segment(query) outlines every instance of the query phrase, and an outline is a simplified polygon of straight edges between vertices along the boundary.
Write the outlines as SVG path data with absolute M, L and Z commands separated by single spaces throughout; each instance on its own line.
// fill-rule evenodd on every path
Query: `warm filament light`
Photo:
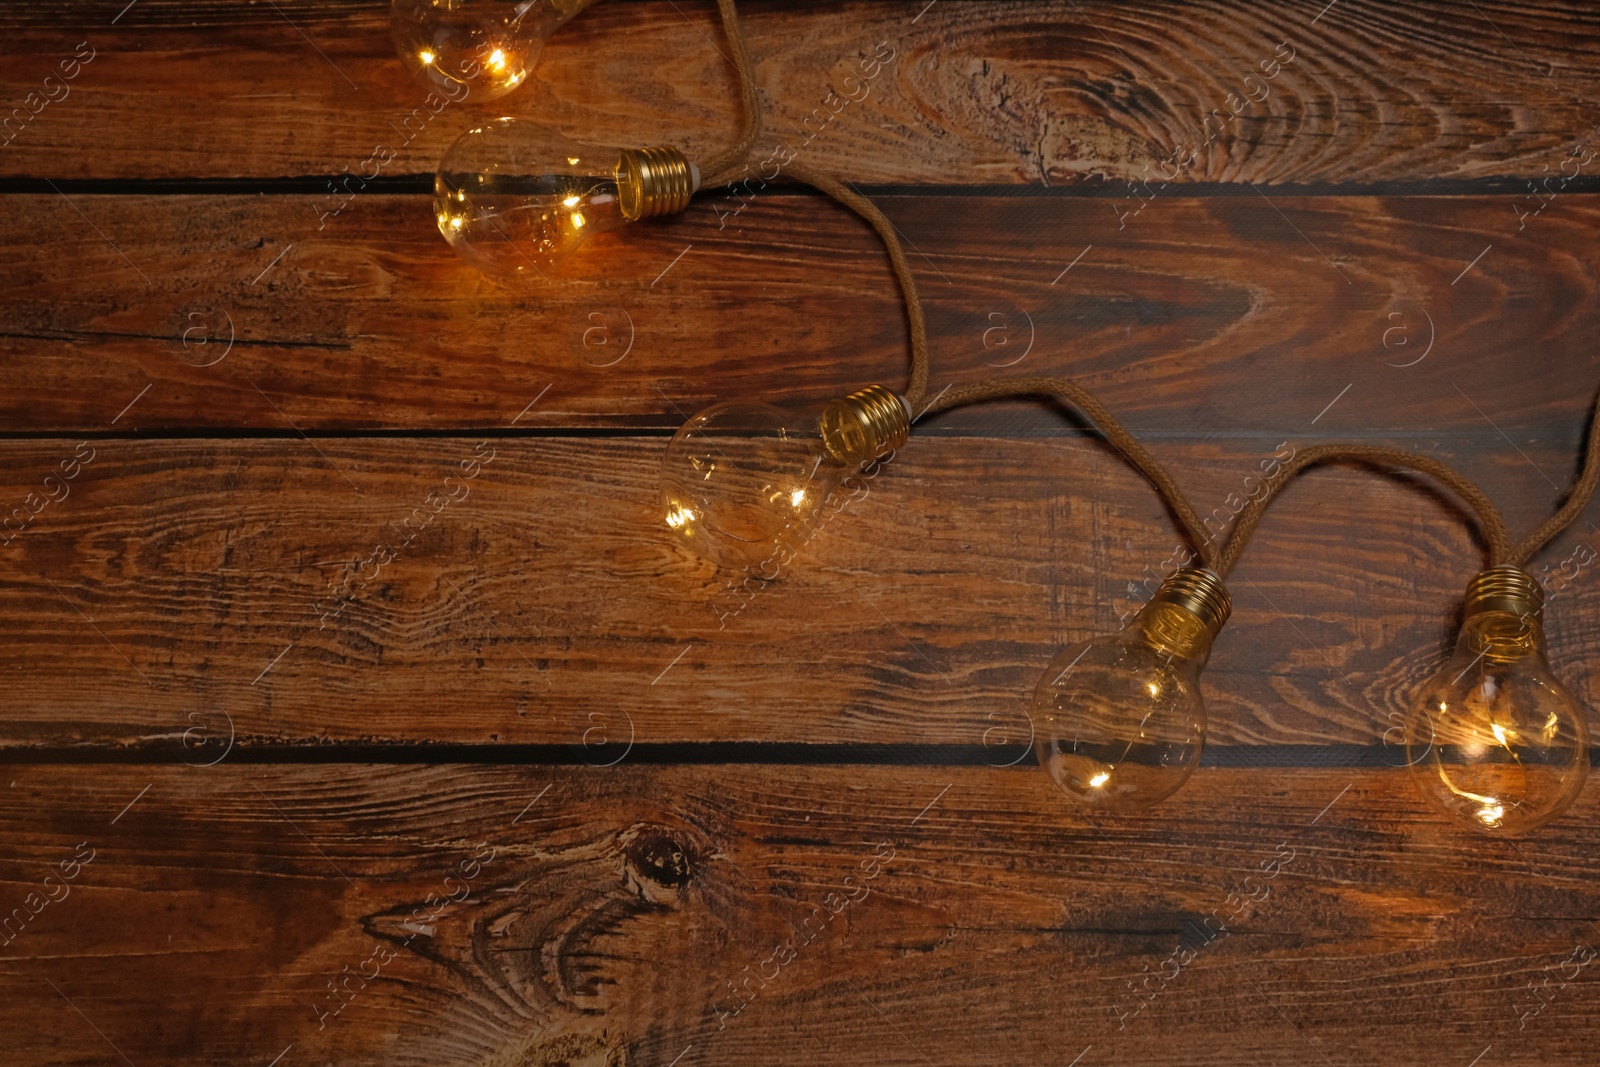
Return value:
M 1102 772 L 1093 776 L 1088 783 L 1091 787 L 1098 788 L 1103 787 L 1110 777 L 1110 773 Z
M 486 273 L 505 278 L 546 279 L 587 241 L 639 219 L 683 210 L 698 183 L 698 170 L 676 150 L 664 147 L 637 149 L 582 145 L 521 119 L 500 118 L 465 132 L 448 151 L 435 176 L 435 196 L 439 211 L 458 210 L 463 221 L 440 223 L 445 237 L 462 256 Z
M 876 384 L 811 411 L 790 413 L 761 402 L 720 403 L 696 414 L 677 432 L 662 461 L 664 517 L 685 547 L 723 567 L 742 568 L 767 580 L 774 579 L 826 519 L 834 492 L 863 470 L 863 465 L 882 458 L 904 443 L 909 433 L 910 413 L 902 398 Z M 673 516 L 691 503 L 700 521 L 693 530 L 684 530 Z
M 390 29 L 398 55 L 414 73 L 445 92 L 452 101 L 463 99 L 463 88 L 478 98 L 494 98 L 511 91 L 525 80 L 539 56 L 546 38 L 595 0 L 391 0 Z

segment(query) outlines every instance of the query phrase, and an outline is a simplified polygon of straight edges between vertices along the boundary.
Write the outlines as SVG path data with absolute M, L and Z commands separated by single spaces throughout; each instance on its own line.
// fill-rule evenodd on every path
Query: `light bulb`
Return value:
M 453 99 L 457 99 L 455 86 L 466 85 L 488 100 L 510 92 L 526 80 L 548 36 L 596 0 L 392 0 L 390 17 L 391 33 L 400 59 L 419 77 L 442 88 Z
M 785 548 L 797 549 L 816 528 L 830 497 L 853 472 L 903 445 L 909 434 L 910 414 L 903 400 L 886 388 L 875 385 L 833 401 L 816 413 L 790 413 L 762 402 L 732 402 L 715 405 L 693 416 L 678 430 L 664 457 L 662 498 L 666 527 L 687 547 L 722 567 L 755 569 L 759 577 L 776 578 L 776 562 Z
M 1205 569 L 1182 568 L 1170 576 L 1124 630 L 1067 648 L 1054 659 L 1037 688 L 1032 707 L 1038 759 L 1055 784 L 1085 811 L 1126 812 L 1139 810 L 1170 796 L 1185 782 L 1198 763 L 1203 746 L 1206 721 L 1199 680 L 1215 636 L 1231 613 L 1231 601 L 1219 577 Z
M 686 208 L 699 184 L 699 169 L 674 148 L 619 149 L 578 143 L 525 120 L 499 118 L 463 133 L 446 153 L 435 178 L 435 212 L 440 231 L 456 251 L 485 273 L 506 278 L 545 278 L 588 239 L 641 218 L 678 212 Z
M 1500 566 L 1479 573 L 1468 586 L 1461 632 L 1449 663 L 1424 685 L 1408 716 L 1406 730 L 1407 757 L 1414 781 L 1429 802 L 1462 824 L 1484 832 L 1520 833 L 1539 827 L 1560 815 L 1577 798 L 1588 773 L 1588 733 L 1584 713 L 1573 696 L 1549 671 L 1540 619 L 1544 596 L 1537 580 L 1517 567 Z

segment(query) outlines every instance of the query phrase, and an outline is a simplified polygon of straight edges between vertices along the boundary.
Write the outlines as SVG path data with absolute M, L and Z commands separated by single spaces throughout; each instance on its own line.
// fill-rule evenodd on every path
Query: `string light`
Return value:
M 911 380 L 903 397 L 875 384 L 809 413 L 791 414 L 762 402 L 723 403 L 696 414 L 677 432 L 663 460 L 662 515 L 678 542 L 721 565 L 748 567 L 809 532 L 829 498 L 850 474 L 900 448 L 908 436 L 913 415 L 1004 397 L 1042 394 L 1073 404 L 1163 496 L 1203 565 L 1177 570 L 1124 630 L 1062 651 L 1046 672 L 1033 696 L 1037 756 L 1052 780 L 1081 808 L 1111 812 L 1141 810 L 1173 794 L 1193 772 L 1203 750 L 1206 719 L 1198 678 L 1232 606 L 1222 581 L 1278 491 L 1313 462 L 1352 461 L 1420 472 L 1441 481 L 1476 510 L 1491 548 L 1491 566 L 1469 584 L 1463 628 L 1451 661 L 1423 688 L 1406 723 L 1411 772 L 1425 799 L 1465 826 L 1499 834 L 1531 830 L 1561 815 L 1580 792 L 1588 771 L 1588 730 L 1576 699 L 1548 670 L 1541 626 L 1543 592 L 1521 565 L 1576 518 L 1600 484 L 1600 403 L 1592 420 L 1583 474 L 1561 510 L 1520 545 L 1511 546 L 1498 511 L 1477 486 L 1437 460 L 1374 446 L 1313 446 L 1286 464 L 1272 489 L 1247 503 L 1220 552 L 1171 475 L 1087 390 L 1061 378 L 999 379 L 947 390 L 927 404 L 928 356 L 922 306 L 896 230 L 874 205 L 835 179 L 790 163 L 787 171 L 859 213 L 880 235 L 901 287 L 910 335 Z M 638 219 L 685 210 L 701 182 L 700 170 L 675 148 L 618 149 L 577 143 L 523 120 L 503 118 L 468 131 L 449 149 L 435 179 L 438 228 L 457 251 L 489 274 L 511 277 L 551 272 L 588 238 Z M 524 81 L 547 35 L 594 0 L 492 3 L 487 0 L 394 0 L 390 19 L 399 53 L 417 73 L 442 85 L 475 80 L 492 97 Z M 745 120 L 742 139 L 708 164 L 707 182 L 714 185 L 735 173 L 760 134 L 761 106 L 732 0 L 717 0 L 743 91 Z

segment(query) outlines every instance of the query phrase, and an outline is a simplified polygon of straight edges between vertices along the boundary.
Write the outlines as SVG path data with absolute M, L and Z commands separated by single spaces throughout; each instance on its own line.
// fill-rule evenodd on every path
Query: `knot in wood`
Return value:
M 628 880 L 645 895 L 654 898 L 651 888 L 678 890 L 687 885 L 694 867 L 690 852 L 670 833 L 661 829 L 643 828 L 635 832 L 625 846 L 625 854 Z

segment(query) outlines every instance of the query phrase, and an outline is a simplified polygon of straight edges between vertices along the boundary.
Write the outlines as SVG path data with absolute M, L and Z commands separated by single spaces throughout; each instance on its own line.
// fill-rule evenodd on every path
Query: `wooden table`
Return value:
M 1026 698 L 1057 648 L 1115 627 L 1169 566 L 1179 539 L 1153 492 L 1064 410 L 1020 401 L 935 417 L 778 581 L 751 591 L 671 545 L 655 511 L 660 454 L 684 416 L 721 397 L 814 401 L 906 376 L 905 321 L 880 247 L 859 219 L 782 181 L 736 202 L 720 191 L 577 262 L 559 285 L 512 290 L 473 274 L 436 235 L 427 191 L 432 168 L 459 131 L 502 108 L 602 142 L 668 142 L 705 157 L 729 140 L 738 115 L 710 4 L 603 3 L 553 38 L 532 85 L 499 106 L 469 101 L 431 113 L 392 55 L 381 3 L 98 1 L 1 9 L 5 135 L 0 505 L 25 509 L 0 550 L 4 728 L 0 1060 L 9 1065 L 1053 1064 L 1594 1064 L 1600 788 L 1543 832 L 1515 841 L 1466 836 L 1420 804 L 1394 743 L 1408 695 L 1440 663 L 1483 547 L 1450 497 L 1419 482 L 1352 467 L 1318 468 L 1287 490 L 1231 581 L 1236 610 L 1205 677 L 1212 730 L 1205 763 L 1179 795 L 1142 816 L 1088 821 L 1062 800 L 1027 753 Z M 858 182 L 904 233 L 928 307 L 936 390 L 998 372 L 1070 374 L 1094 389 L 1177 474 L 1220 529 L 1269 459 L 1323 441 L 1388 442 L 1443 458 L 1485 485 L 1519 535 L 1551 513 L 1571 482 L 1599 374 L 1595 179 L 1600 20 L 1588 4 L 1008 2 L 771 2 L 746 5 L 773 144 Z M 1597 698 L 1599 507 L 1532 565 L 1551 589 L 1551 661 L 1584 701 Z M 888 51 L 877 78 L 844 84 L 862 57 Z M 432 516 L 406 545 L 396 530 L 420 507 Z

